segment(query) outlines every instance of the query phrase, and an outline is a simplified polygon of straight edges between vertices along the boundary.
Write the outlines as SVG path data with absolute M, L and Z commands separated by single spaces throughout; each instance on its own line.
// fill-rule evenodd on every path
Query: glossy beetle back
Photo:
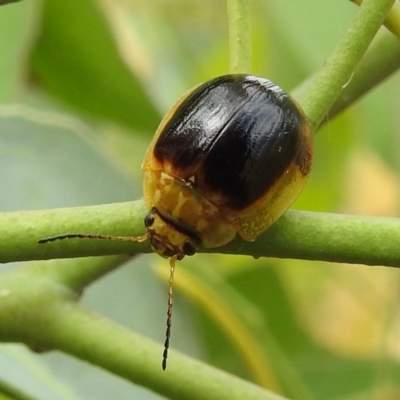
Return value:
M 243 238 L 253 240 L 270 225 L 290 206 L 301 190 L 309 173 L 312 156 L 310 131 L 304 117 L 296 103 L 281 89 L 266 79 L 247 75 L 228 75 L 216 78 L 197 87 L 183 98 L 165 118 L 154 138 L 143 164 L 143 169 L 147 171 L 159 171 L 189 185 L 194 195 L 204 199 L 222 212 Z M 189 222 L 191 229 L 197 228 Z

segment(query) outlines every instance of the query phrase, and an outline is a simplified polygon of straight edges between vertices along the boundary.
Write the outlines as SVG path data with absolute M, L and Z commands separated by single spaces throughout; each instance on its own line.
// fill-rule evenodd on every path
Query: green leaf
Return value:
M 119 163 L 114 154 L 101 147 L 96 140 L 98 136 L 84 124 L 74 118 L 50 112 L 41 112 L 22 106 L 0 107 L 0 180 L 1 184 L 0 211 L 49 208 L 71 205 L 94 204 L 133 199 L 142 196 L 142 182 L 127 176 L 124 171 L 118 168 Z M 159 396 L 129 383 L 104 371 L 57 352 L 33 355 L 25 346 L 16 345 L 12 347 L 1 344 L 0 349 L 0 377 L 17 388 L 42 400 L 64 400 L 92 398 L 107 400 L 114 396 L 121 399 L 136 398 L 143 400 L 157 400 Z M 120 269 L 86 290 L 82 300 L 85 306 L 146 335 L 162 342 L 165 334 L 165 316 L 167 304 L 167 289 L 161 286 L 149 267 L 149 258 L 138 259 L 128 268 Z M 182 303 L 174 312 L 174 348 L 197 354 L 198 348 L 195 335 L 186 335 L 192 330 L 189 312 Z M 3 270 L 16 268 L 18 264 L 8 264 Z M 161 351 L 158 359 L 153 360 L 157 365 L 161 362 Z M 140 169 L 141 155 L 135 162 Z
M 127 67 L 121 59 L 115 42 L 113 38 L 96 1 L 61 0 L 56 2 L 52 1 L 44 1 L 41 32 L 31 58 L 32 74 L 37 83 L 52 94 L 80 110 L 102 119 L 112 120 L 140 131 L 154 131 L 159 123 L 160 117 L 141 82 Z

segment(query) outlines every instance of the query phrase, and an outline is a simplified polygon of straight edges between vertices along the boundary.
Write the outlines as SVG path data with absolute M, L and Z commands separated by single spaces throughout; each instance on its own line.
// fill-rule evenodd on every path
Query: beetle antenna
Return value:
M 177 259 L 176 255 L 170 258 L 170 264 L 169 288 L 168 299 L 167 319 L 166 323 L 167 327 L 166 332 L 166 337 L 164 345 L 163 357 L 162 364 L 162 369 L 165 370 L 167 366 L 167 360 L 169 347 L 169 343 L 171 334 L 172 316 L 173 296 L 173 284 L 175 268 L 175 263 Z
M 80 239 L 98 239 L 105 240 L 120 241 L 124 241 L 143 242 L 149 239 L 149 233 L 143 234 L 145 235 L 134 237 L 136 236 L 120 236 L 110 235 L 92 234 L 71 233 L 65 234 L 44 238 L 39 240 L 38 243 L 41 244 L 55 241 L 59 240 L 79 238 Z

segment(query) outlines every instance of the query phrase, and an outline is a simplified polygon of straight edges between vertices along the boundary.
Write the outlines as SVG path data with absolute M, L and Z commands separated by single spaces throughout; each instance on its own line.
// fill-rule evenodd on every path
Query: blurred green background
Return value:
M 186 91 L 198 83 L 228 72 L 228 31 L 225 1 L 208 0 L 171 0 L 25 1 L 0 7 L 0 211 L 65 207 L 133 200 L 141 197 L 141 159 L 163 114 Z M 198 255 L 177 265 L 172 347 L 295 399 L 390 400 L 400 399 L 400 271 L 394 269 L 314 262 L 211 255 Z M 322 129 L 315 138 L 315 160 L 311 180 L 294 207 L 308 210 L 390 216 L 400 215 L 400 118 L 399 107 L 400 78 L 397 74 Z M 289 92 L 320 68 L 358 9 L 347 1 L 323 2 L 316 0 L 251 1 L 253 37 L 253 73 L 270 78 Z M 18 345 L 0 345 L 0 378 L 39 399 L 159 399 L 157 395 L 68 356 L 55 352 L 39 356 Z M 167 291 L 163 276 L 168 270 L 168 262 L 152 255 L 141 257 L 86 289 L 82 304 L 160 342 L 164 340 Z M 4 270 L 18 266 L 10 263 Z

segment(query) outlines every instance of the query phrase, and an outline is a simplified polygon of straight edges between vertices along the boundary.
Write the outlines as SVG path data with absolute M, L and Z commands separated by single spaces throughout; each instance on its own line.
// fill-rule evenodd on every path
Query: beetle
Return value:
M 220 76 L 199 85 L 184 95 L 163 118 L 147 151 L 142 164 L 144 172 L 144 199 L 149 211 L 143 222 L 148 232 L 139 237 L 123 237 L 92 234 L 69 234 L 40 239 L 40 243 L 67 238 L 81 237 L 117 240 L 150 241 L 153 250 L 162 257 L 170 258 L 170 272 L 167 328 L 162 367 L 166 368 L 170 334 L 172 307 L 172 289 L 175 261 L 194 255 L 199 247 L 212 248 L 223 246 L 231 241 L 237 234 L 247 241 L 253 241 L 276 221 L 291 205 L 304 187 L 310 172 L 312 161 L 312 138 L 309 125 L 299 105 L 282 89 L 267 79 L 251 75 L 236 74 Z

